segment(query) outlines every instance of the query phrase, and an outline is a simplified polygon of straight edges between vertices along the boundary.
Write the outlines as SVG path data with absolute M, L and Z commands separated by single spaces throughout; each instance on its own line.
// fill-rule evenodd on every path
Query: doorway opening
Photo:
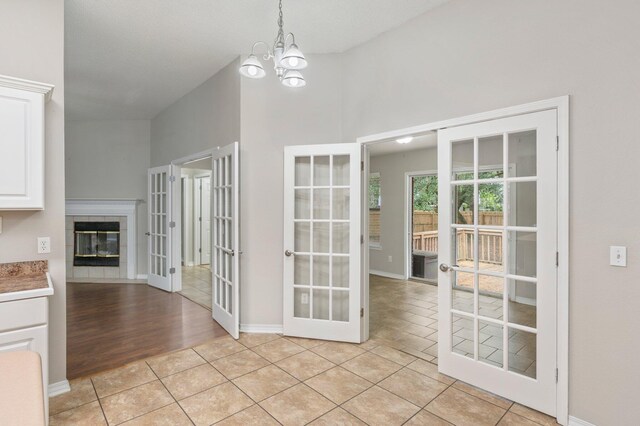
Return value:
M 423 281 L 437 286 L 438 234 L 438 182 L 437 173 L 407 172 L 406 182 L 408 215 L 407 220 L 409 230 L 407 247 L 409 251 L 407 257 L 407 270 L 406 275 L 412 280 Z
M 203 158 L 185 163 L 181 167 L 180 177 L 181 187 L 181 263 L 182 287 L 179 294 L 211 310 L 212 306 L 211 242 L 211 178 L 212 160 L 211 155 Z

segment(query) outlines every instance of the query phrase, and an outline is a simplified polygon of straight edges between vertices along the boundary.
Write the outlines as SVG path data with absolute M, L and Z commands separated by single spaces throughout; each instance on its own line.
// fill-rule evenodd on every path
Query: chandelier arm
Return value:
M 252 54 L 253 55 L 255 50 L 257 46 L 262 44 L 262 45 L 266 46 L 267 50 L 267 51 L 263 56 L 263 60 L 268 60 L 272 58 L 273 54 L 269 45 L 269 44 L 263 41 L 256 41 L 252 47 L 251 55 Z
M 290 32 L 285 36 L 284 43 L 284 44 L 286 48 L 287 41 L 289 38 L 290 36 L 292 40 L 292 42 L 291 44 L 295 44 L 295 36 L 294 34 Z

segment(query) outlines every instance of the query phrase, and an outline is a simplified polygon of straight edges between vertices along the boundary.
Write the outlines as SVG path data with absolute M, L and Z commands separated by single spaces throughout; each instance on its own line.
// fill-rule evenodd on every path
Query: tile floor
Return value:
M 50 404 L 50 425 L 193 425 L 301 425 L 305 424 L 322 425 L 546 425 L 555 424 L 554 420 L 542 414 L 439 374 L 436 365 L 381 344 L 375 339 L 360 345 L 284 337 L 270 334 L 242 334 L 238 342 L 226 336 L 195 347 L 136 362 L 123 367 L 71 381 L 71 392 L 52 398 Z
M 211 271 L 208 265 L 199 265 L 201 266 L 186 267 L 182 267 L 182 290 L 180 294 L 196 303 L 210 310 L 212 309 L 212 280 Z
M 370 274 L 370 336 L 390 347 L 394 348 L 431 362 L 437 363 L 438 340 L 438 323 L 437 286 L 412 281 L 396 280 Z M 536 346 L 535 335 L 530 333 L 510 328 L 508 342 L 509 370 L 535 378 L 536 364 L 535 360 Z M 485 321 L 480 321 L 480 336 L 479 348 L 481 361 L 501 367 L 503 363 L 503 351 L 502 328 Z M 473 357 L 473 322 L 466 318 L 454 315 L 454 333 L 453 337 L 454 351 L 463 355 Z M 519 303 L 511 302 L 509 306 L 510 321 L 532 327 L 536 326 L 535 307 Z M 502 319 L 502 297 L 480 295 L 480 314 L 491 318 Z M 463 290 L 453 292 L 453 306 L 462 311 L 473 312 L 473 293 Z

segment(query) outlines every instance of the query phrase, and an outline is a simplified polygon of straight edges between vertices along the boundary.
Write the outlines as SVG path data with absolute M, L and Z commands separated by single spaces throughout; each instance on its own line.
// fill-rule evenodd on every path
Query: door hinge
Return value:
M 198 220 L 199 221 L 201 222 L 202 221 L 202 217 L 199 217 Z
M 174 221 L 170 221 L 169 224 L 169 228 L 175 228 L 176 224 L 176 222 Z
M 364 244 L 364 237 L 362 234 L 360 240 L 361 244 Z
M 557 369 L 556 367 L 555 373 L 555 377 L 556 383 L 558 383 L 559 373 L 558 367 Z
M 199 253 L 202 253 L 202 249 L 200 247 L 198 250 Z
M 360 311 L 360 316 L 361 318 L 364 317 L 364 308 L 361 308 Z
M 556 151 L 559 151 L 559 136 L 556 136 Z
M 361 171 L 364 171 L 364 161 L 361 161 Z
M 176 270 L 176 268 L 175 267 L 171 267 L 169 270 L 170 275 L 171 274 L 175 274 Z
M 557 250 L 556 255 L 556 265 L 558 268 L 559 264 L 559 253 Z
M 176 177 L 173 175 L 169 177 L 169 182 L 174 182 L 176 181 Z

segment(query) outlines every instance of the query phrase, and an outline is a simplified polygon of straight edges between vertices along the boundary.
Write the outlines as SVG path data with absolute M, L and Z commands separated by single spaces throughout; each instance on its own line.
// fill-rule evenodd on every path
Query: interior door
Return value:
M 166 291 L 172 291 L 172 273 L 176 271 L 172 270 L 171 257 L 171 238 L 170 215 L 172 190 L 171 186 L 172 166 L 168 165 L 152 168 L 148 170 L 148 244 L 148 284 Z
M 441 130 L 438 134 L 439 221 L 438 252 L 440 260 L 439 283 L 439 368 L 441 372 L 551 415 L 556 415 L 556 316 L 557 186 L 557 111 L 551 110 Z
M 211 213 L 211 219 L 213 224 L 212 265 L 213 300 L 212 311 L 213 318 L 235 338 L 239 338 L 239 300 L 240 288 L 239 265 L 239 199 L 239 153 L 238 142 L 216 150 L 212 158 L 211 197 L 212 204 Z
M 361 200 L 361 153 L 359 144 L 333 144 L 284 147 L 284 275 L 283 280 L 284 302 L 284 335 L 360 343 L 361 299 L 360 266 L 361 250 L 360 204 Z
M 199 179 L 200 185 L 200 226 L 200 264 L 209 265 L 211 262 L 211 178 L 207 176 Z

